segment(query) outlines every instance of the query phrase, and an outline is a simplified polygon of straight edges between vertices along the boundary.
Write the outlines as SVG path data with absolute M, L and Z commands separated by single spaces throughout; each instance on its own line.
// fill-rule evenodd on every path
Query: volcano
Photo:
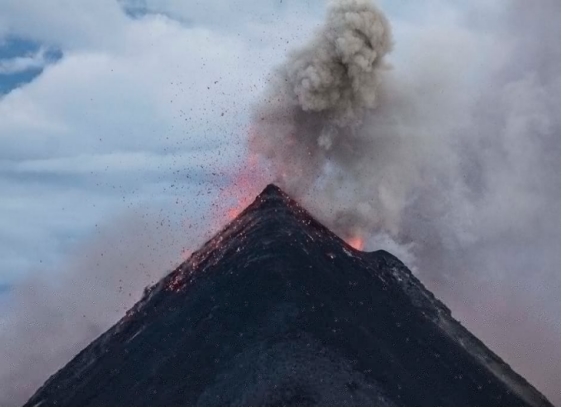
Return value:
M 52 377 L 32 396 L 27 405 L 77 406 L 92 405 L 205 405 L 270 406 L 415 405 L 500 405 L 504 406 L 551 405 L 542 395 L 451 316 L 450 311 L 426 289 L 401 261 L 385 251 L 363 252 L 354 249 L 321 224 L 276 186 L 270 185 L 240 215 L 175 270 L 145 292 L 141 300 L 113 327 L 94 341 Z

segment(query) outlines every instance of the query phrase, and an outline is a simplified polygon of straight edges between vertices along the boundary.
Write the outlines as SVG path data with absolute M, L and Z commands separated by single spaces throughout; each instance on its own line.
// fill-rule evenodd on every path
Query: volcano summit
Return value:
M 238 217 L 169 275 L 145 291 L 143 298 L 113 327 L 93 342 L 51 378 L 33 395 L 26 405 L 294 405 L 504 405 L 551 405 L 544 397 L 451 316 L 450 311 L 426 289 L 400 261 L 386 251 L 364 252 L 355 250 L 322 225 L 277 187 L 270 185 Z

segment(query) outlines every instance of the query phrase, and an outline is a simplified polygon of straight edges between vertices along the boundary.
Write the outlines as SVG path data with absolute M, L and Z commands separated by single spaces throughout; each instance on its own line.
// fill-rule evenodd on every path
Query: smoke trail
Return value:
M 410 29 L 401 57 L 391 70 L 384 60 L 392 45 L 390 26 L 379 10 L 364 0 L 336 2 L 328 12 L 327 21 L 308 45 L 289 55 L 287 61 L 273 73 L 268 91 L 255 109 L 255 130 L 250 137 L 250 153 L 269 159 L 276 182 L 344 238 L 363 236 L 373 249 L 382 244 L 404 254 L 423 281 L 449 305 L 458 318 L 556 403 L 560 401 L 560 226 L 560 3 L 556 1 L 512 2 L 489 22 L 469 13 L 450 23 L 438 20 L 439 13 L 424 26 Z

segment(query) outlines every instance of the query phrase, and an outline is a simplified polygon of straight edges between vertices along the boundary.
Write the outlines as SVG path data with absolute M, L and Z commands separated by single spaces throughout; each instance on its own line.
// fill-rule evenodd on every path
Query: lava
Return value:
M 365 242 L 363 238 L 358 236 L 354 236 L 347 239 L 347 243 L 352 247 L 357 250 L 363 250 L 365 245 Z

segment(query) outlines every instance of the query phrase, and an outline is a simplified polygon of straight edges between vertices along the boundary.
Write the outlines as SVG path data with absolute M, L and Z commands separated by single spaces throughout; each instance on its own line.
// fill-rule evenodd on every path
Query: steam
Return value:
M 393 43 L 389 23 L 373 4 L 360 0 L 333 3 L 324 24 L 309 44 L 289 55 L 285 63 L 273 72 L 267 91 L 255 108 L 254 128 L 250 138 L 250 153 L 266 159 L 276 182 L 343 238 L 362 237 L 368 241 L 367 249 L 385 248 L 401 256 L 432 290 L 452 308 L 454 315 L 557 404 L 560 399 L 560 171 L 560 3 L 556 1 L 528 2 L 512 1 L 488 21 L 469 14 L 449 24 L 429 17 L 425 26 L 409 28 L 407 44 L 396 42 L 396 49 L 402 51 L 392 69 L 387 61 Z

